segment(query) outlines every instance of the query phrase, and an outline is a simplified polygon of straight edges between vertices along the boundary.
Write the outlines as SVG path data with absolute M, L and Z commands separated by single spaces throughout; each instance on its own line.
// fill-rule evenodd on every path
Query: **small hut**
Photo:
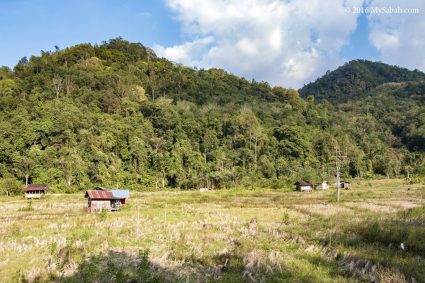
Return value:
M 346 181 L 340 181 L 340 188 L 342 189 L 349 190 L 350 188 L 350 182 Z
M 322 183 L 317 184 L 315 188 L 318 190 L 327 190 L 329 189 L 329 185 L 327 181 L 325 180 L 321 182 Z
M 92 212 L 100 211 L 105 210 L 112 211 L 116 211 L 120 209 L 120 207 L 125 206 L 127 197 L 129 199 L 129 190 L 107 190 L 97 186 L 94 190 L 90 190 L 86 191 L 85 196 L 88 200 L 88 210 Z
M 126 199 L 128 199 L 130 197 L 129 190 L 117 189 L 111 191 L 115 199 L 115 205 L 120 206 L 124 206 L 126 203 Z
M 39 199 L 44 195 L 47 193 L 48 189 L 47 185 L 43 184 L 29 184 L 24 187 L 23 191 L 25 195 L 25 198 L 30 199 Z
M 296 189 L 297 190 L 301 192 L 307 191 L 311 191 L 313 190 L 313 186 L 310 182 L 301 180 L 295 183 Z

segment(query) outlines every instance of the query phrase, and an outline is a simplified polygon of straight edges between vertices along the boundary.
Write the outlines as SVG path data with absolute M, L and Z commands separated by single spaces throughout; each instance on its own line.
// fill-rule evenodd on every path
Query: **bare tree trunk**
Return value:
M 59 98 L 60 93 L 63 87 L 63 79 L 59 76 L 57 75 L 56 74 L 52 80 L 52 84 L 54 88 L 56 95 L 57 98 Z
M 166 169 L 162 168 L 162 188 L 164 191 L 165 187 L 165 170 Z
M 252 136 L 250 132 L 249 137 L 249 148 L 251 151 L 252 147 Z
M 72 79 L 68 76 L 67 78 L 66 76 L 64 83 L 65 81 L 66 95 L 69 96 L 70 94 L 74 89 L 74 85 Z
M 154 103 L 155 99 L 155 90 L 156 89 L 152 88 L 152 100 Z
M 257 164 L 257 150 L 258 138 L 256 135 L 254 138 L 254 163 Z
M 27 173 L 25 176 L 25 184 L 27 187 L 29 180 L 29 176 Z

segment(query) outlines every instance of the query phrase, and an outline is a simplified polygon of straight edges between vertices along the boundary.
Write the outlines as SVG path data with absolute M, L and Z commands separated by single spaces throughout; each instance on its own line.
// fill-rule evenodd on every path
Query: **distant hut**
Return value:
M 327 190 L 329 189 L 329 185 L 327 181 L 325 180 L 320 183 L 316 185 L 316 189 L 319 190 Z
M 350 182 L 344 181 L 340 181 L 340 188 L 342 189 L 349 190 L 350 188 Z
M 126 199 L 128 199 L 130 197 L 129 190 L 117 189 L 111 191 L 115 199 L 115 205 L 118 206 L 124 206 L 126 203 Z
M 24 187 L 23 191 L 25 195 L 25 198 L 30 199 L 39 199 L 44 195 L 46 194 L 49 189 L 48 189 L 47 185 L 43 184 L 29 184 Z
M 297 181 L 295 184 L 297 190 L 301 192 L 307 191 L 311 191 L 313 190 L 313 186 L 310 182 L 301 180 L 302 181 Z
M 88 210 L 93 212 L 105 210 L 112 211 L 116 211 L 126 204 L 126 199 L 129 198 L 129 190 L 107 190 L 98 186 L 94 190 L 90 190 L 86 191 L 85 196 L 88 200 Z

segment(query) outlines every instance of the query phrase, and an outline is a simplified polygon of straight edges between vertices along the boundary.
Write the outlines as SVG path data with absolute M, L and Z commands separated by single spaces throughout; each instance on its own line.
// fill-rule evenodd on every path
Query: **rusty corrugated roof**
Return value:
M 90 190 L 86 191 L 85 197 L 87 197 L 91 199 L 102 199 L 106 200 L 115 199 L 115 198 L 112 193 L 112 192 L 104 190 Z
M 47 191 L 48 189 L 47 185 L 43 184 L 29 184 L 25 186 L 23 190 L 25 192 L 37 190 L 40 190 Z

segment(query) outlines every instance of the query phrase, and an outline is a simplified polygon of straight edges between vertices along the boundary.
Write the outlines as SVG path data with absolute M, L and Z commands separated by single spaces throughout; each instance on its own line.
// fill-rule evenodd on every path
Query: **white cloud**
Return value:
M 333 68 L 342 62 L 339 54 L 342 46 L 348 43 L 350 33 L 356 29 L 356 20 L 358 15 L 346 12 L 346 7 L 361 6 L 363 0 L 327 0 L 325 5 L 323 1 L 315 0 L 294 0 L 290 1 L 264 0 L 166 0 L 167 5 L 175 12 L 178 19 L 183 24 L 183 31 L 187 37 L 193 39 L 179 45 L 169 47 L 155 46 L 154 49 L 158 55 L 180 63 L 204 68 L 215 67 L 220 67 L 249 79 L 265 80 L 274 85 L 280 85 L 297 88 L 321 75 L 327 70 Z
M 158 45 L 153 46 L 153 48 L 157 54 L 161 56 L 169 59 L 176 62 L 181 62 L 189 65 L 194 66 L 198 64 L 202 64 L 202 62 L 196 60 L 196 58 L 200 58 L 204 53 L 208 51 L 209 46 L 214 40 L 212 36 L 208 36 L 203 38 L 184 43 L 185 44 L 169 47 L 165 47 Z
M 410 68 L 416 68 L 421 70 L 425 70 L 425 15 L 425 2 L 421 0 L 400 1 L 394 0 L 372 0 L 368 8 L 382 8 L 390 12 L 376 13 L 372 13 L 368 16 L 369 24 L 371 27 L 371 32 L 369 36 L 370 41 L 380 52 L 384 62 L 404 66 Z M 407 13 L 398 13 L 404 9 L 419 9 L 416 11 L 411 10 Z M 394 9 L 392 13 L 390 9 Z

